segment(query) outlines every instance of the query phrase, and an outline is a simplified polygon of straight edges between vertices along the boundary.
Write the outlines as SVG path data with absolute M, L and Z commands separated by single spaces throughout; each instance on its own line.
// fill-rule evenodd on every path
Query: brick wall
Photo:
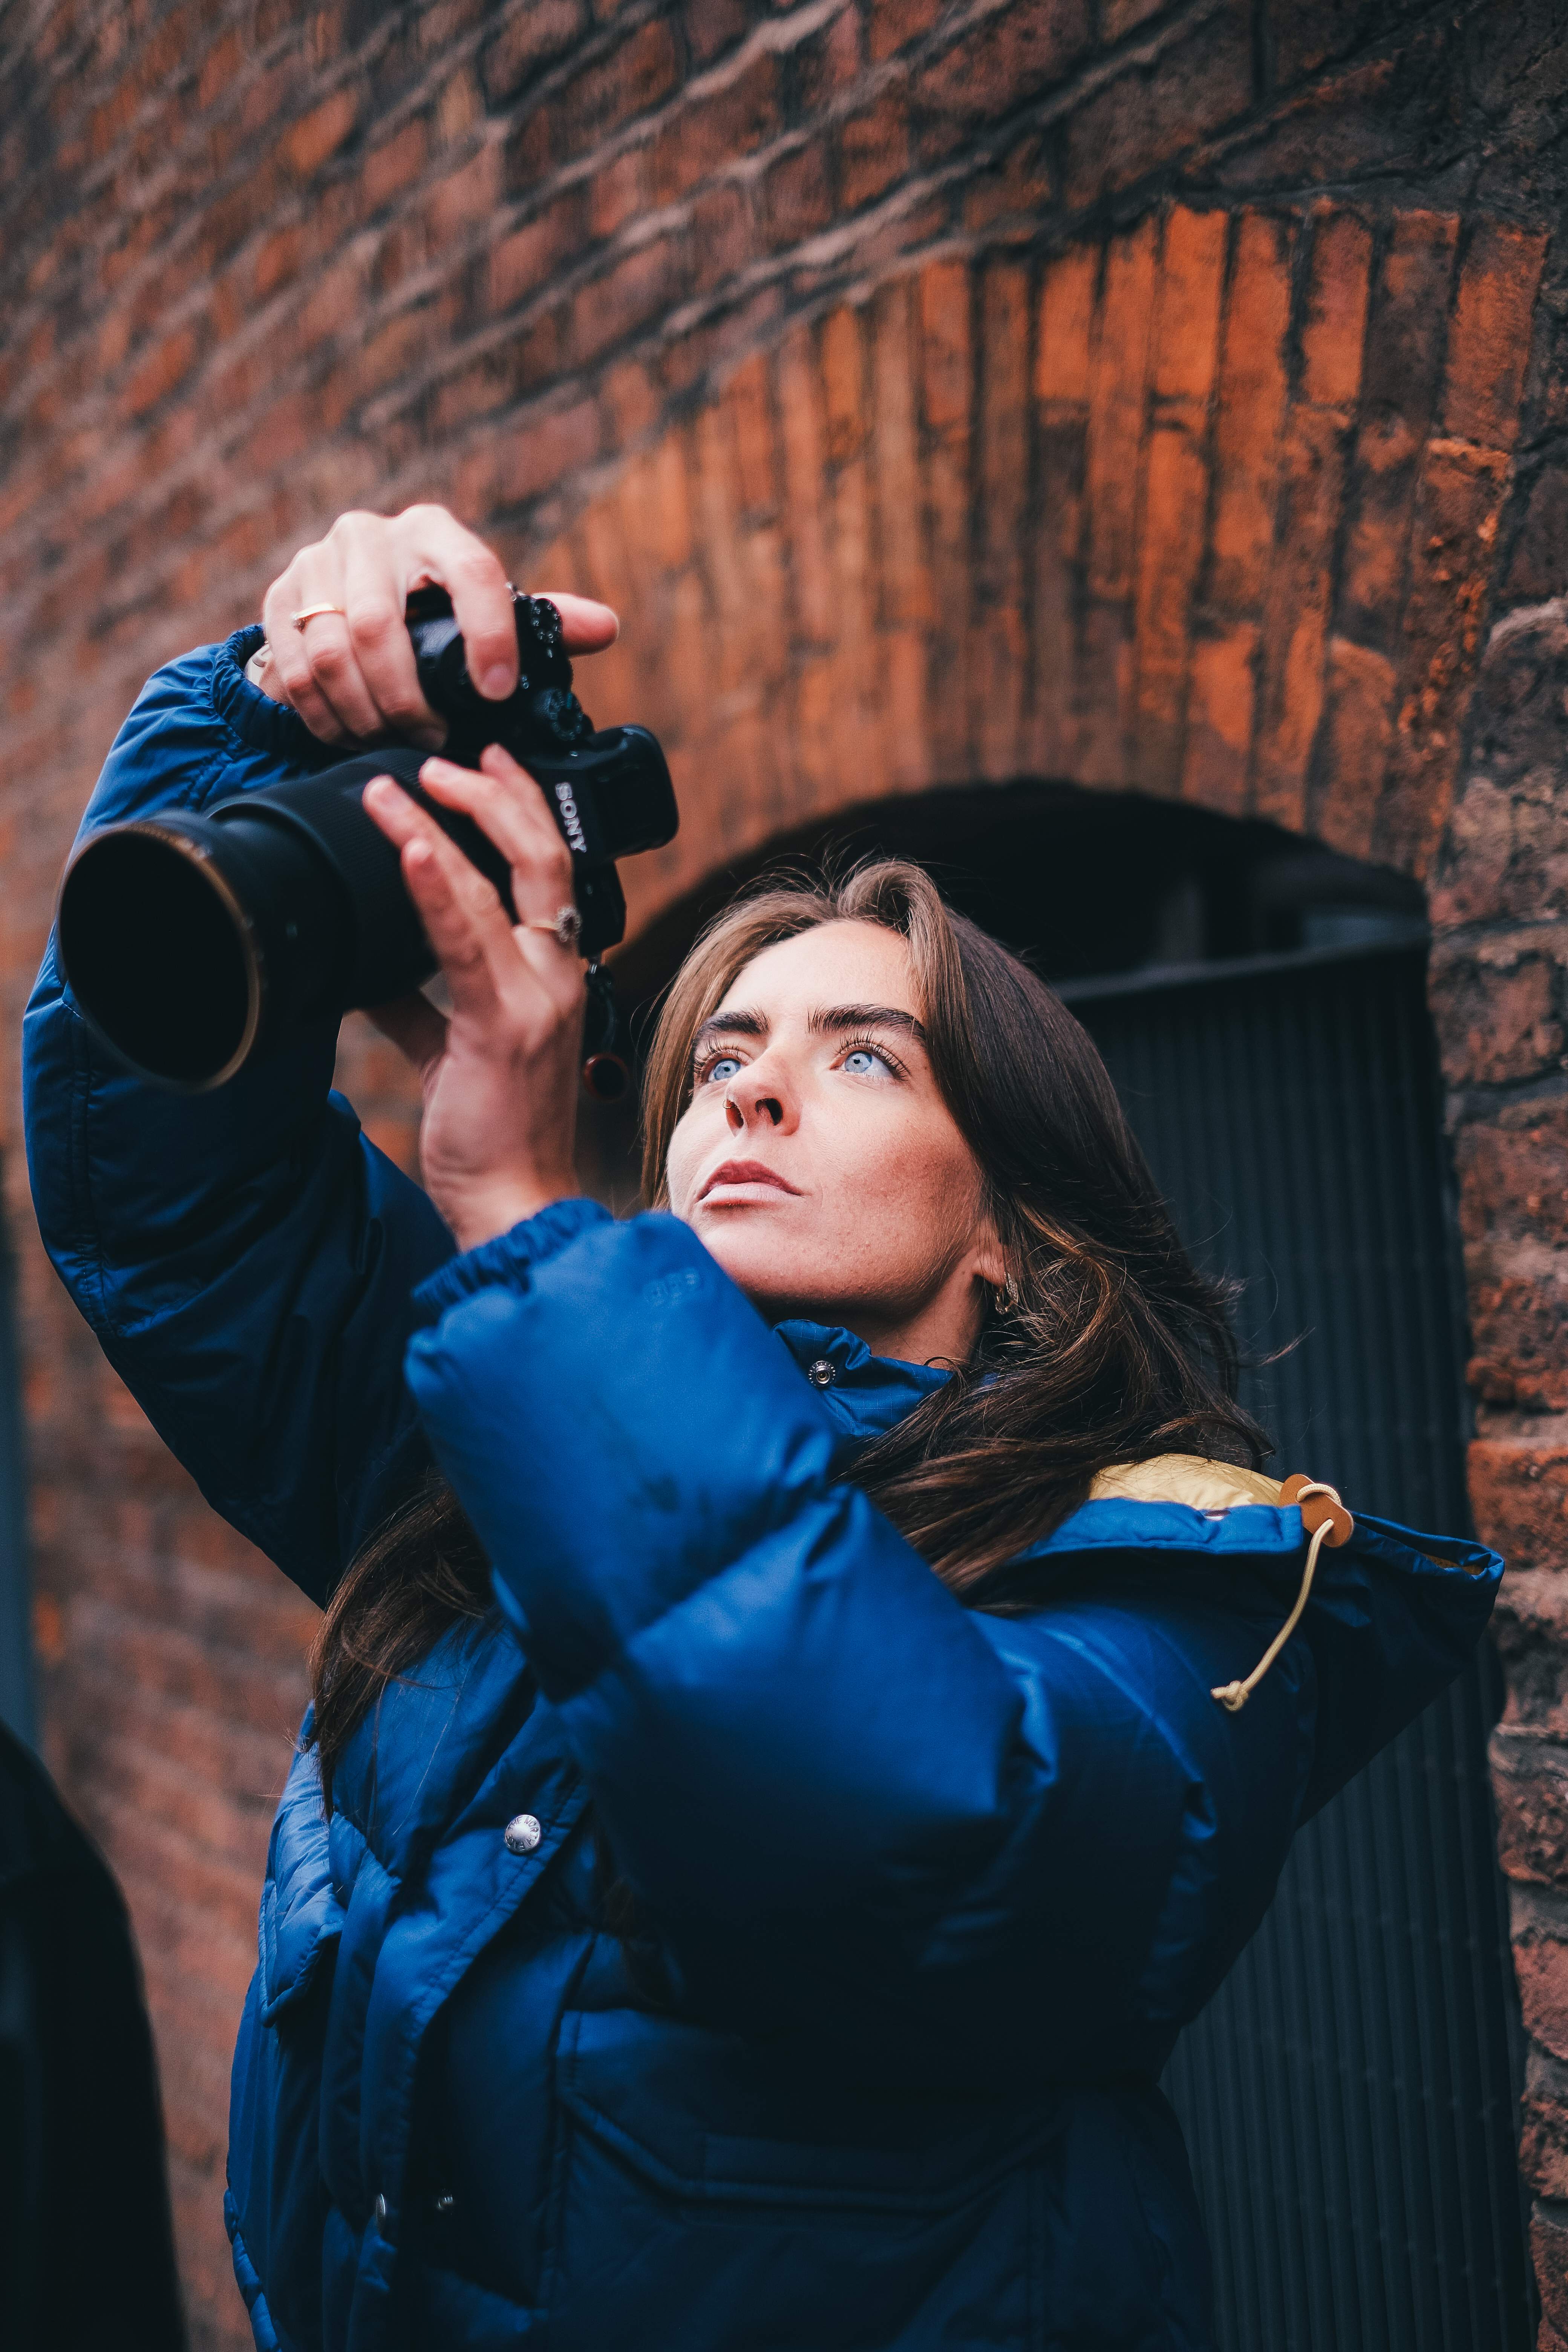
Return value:
M 626 616 L 623 645 L 584 678 L 597 714 L 646 717 L 668 738 L 689 819 L 672 849 L 630 871 L 637 923 L 679 903 L 710 864 L 820 812 L 896 791 L 1036 775 L 1264 814 L 1426 879 L 1437 937 L 1433 985 L 1462 1186 L 1477 1390 L 1476 1516 L 1517 1564 L 1500 1624 L 1511 1696 L 1495 1767 L 1531 2064 L 1525 2135 L 1550 2347 L 1568 2343 L 1568 1187 L 1563 1111 L 1568 583 L 1567 264 L 1549 237 L 1563 192 L 1552 141 L 1568 54 L 1551 6 L 1357 0 L 417 0 L 416 5 L 32 0 L 0 28 L 6 116 L 0 140 L 0 688 L 5 716 L 0 1139 L 22 1280 L 39 1663 L 49 1759 L 111 1853 L 134 1906 L 163 2058 L 182 2242 L 198 2345 L 245 2340 L 218 2217 L 227 2053 L 247 1973 L 267 1823 L 298 1709 L 310 1611 L 209 1516 L 100 1363 L 32 1240 L 15 1113 L 15 1030 L 72 823 L 115 723 L 157 660 L 250 616 L 279 562 L 342 507 L 439 496 L 495 536 L 519 575 L 600 589 Z M 414 1107 L 392 1055 L 350 1024 L 344 1073 L 376 1136 L 409 1161 Z

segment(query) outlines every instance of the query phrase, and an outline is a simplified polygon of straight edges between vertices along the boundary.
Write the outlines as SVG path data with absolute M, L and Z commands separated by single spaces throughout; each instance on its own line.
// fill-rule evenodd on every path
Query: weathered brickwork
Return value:
M 591 708 L 649 719 L 669 740 L 688 821 L 670 850 L 629 870 L 637 924 L 678 903 L 712 865 L 820 813 L 894 793 L 1036 776 L 1262 816 L 1423 877 L 1436 932 L 1432 996 L 1450 1097 L 1470 1297 L 1477 1521 L 1515 1561 L 1500 1629 L 1510 1694 L 1495 1771 L 1531 2062 L 1523 2139 L 1550 2352 L 1568 2346 L 1568 267 L 1553 241 L 1568 42 L 1546 0 L 29 0 L 1 29 L 0 678 L 8 755 L 0 789 L 0 1142 L 22 1278 L 38 1656 L 50 1759 L 121 1871 L 134 1906 L 163 2058 L 180 2225 L 197 2345 L 246 2341 L 218 2217 L 227 2057 L 252 1947 L 265 1829 L 299 1706 L 311 1612 L 209 1515 L 107 1372 L 31 1240 L 16 1114 L 16 1029 L 73 821 L 115 723 L 159 659 L 251 616 L 279 562 L 343 506 L 441 497 L 493 536 L 531 583 L 596 587 L 625 614 L 623 644 L 583 677 Z M 344 1074 L 377 1139 L 412 1165 L 416 1109 L 394 1055 L 350 1024 Z

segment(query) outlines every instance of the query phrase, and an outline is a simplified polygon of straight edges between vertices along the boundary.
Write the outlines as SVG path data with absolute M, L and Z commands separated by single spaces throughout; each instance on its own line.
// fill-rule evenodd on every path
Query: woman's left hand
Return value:
M 375 1009 L 374 1018 L 419 1071 L 424 1097 L 421 1156 L 426 1188 L 462 1248 L 468 1249 L 579 1189 L 572 1160 L 585 992 L 582 961 L 536 923 L 550 923 L 574 900 L 571 855 L 533 780 L 500 745 L 491 745 L 476 772 L 432 757 L 420 772 L 431 797 L 472 817 L 510 862 L 518 924 L 512 924 L 496 889 L 391 777 L 375 778 L 364 790 L 366 812 L 400 850 L 403 877 L 447 980 L 453 1007 L 449 1020 L 418 994 Z

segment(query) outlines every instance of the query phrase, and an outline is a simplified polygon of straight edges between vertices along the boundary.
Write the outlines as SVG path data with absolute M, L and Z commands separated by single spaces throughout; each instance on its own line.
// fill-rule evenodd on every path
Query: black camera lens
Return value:
M 79 845 L 62 882 L 57 925 L 60 964 L 81 1013 L 112 1051 L 143 1076 L 188 1090 L 214 1087 L 304 1023 L 384 1002 L 419 986 L 437 963 L 402 878 L 399 855 L 362 806 L 369 779 L 390 772 L 511 904 L 508 860 L 470 820 L 431 800 L 418 781 L 424 755 L 401 747 L 221 801 L 198 815 L 174 811 L 103 829 Z M 533 775 L 571 851 L 583 953 L 593 960 L 624 935 L 626 909 L 615 860 L 672 837 L 679 819 L 663 752 L 648 731 L 633 726 L 596 732 L 574 695 L 557 610 L 544 599 L 517 599 L 521 685 L 505 703 L 486 702 L 468 681 L 464 647 L 443 591 L 423 591 L 410 602 L 410 629 L 422 690 L 450 724 L 450 755 L 472 765 L 489 742 L 501 741 Z M 601 1037 L 604 1064 L 594 1091 L 616 1082 Z M 611 999 L 591 998 L 601 1029 Z

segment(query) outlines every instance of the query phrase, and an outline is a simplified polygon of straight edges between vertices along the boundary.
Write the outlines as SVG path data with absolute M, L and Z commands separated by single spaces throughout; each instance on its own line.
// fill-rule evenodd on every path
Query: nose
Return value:
M 768 1078 L 752 1066 L 741 1071 L 725 1092 L 725 1114 L 731 1133 L 738 1137 L 753 1125 L 780 1129 L 786 1124 L 785 1102 L 779 1094 L 770 1091 Z
M 752 1118 L 775 1127 L 784 1125 L 784 1105 L 775 1096 L 759 1095 L 754 1097 L 749 1114 L 731 1095 L 726 1097 L 725 1106 L 727 1120 L 731 1133 L 738 1135 L 744 1131 Z

